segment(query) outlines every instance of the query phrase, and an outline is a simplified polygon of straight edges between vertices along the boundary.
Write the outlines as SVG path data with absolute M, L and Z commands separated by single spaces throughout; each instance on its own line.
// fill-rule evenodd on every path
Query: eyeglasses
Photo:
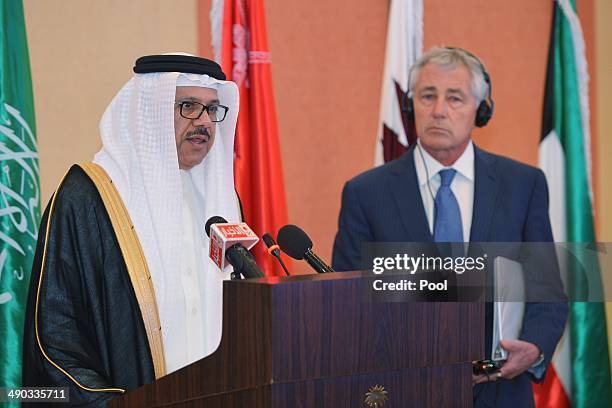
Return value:
M 206 105 L 193 101 L 180 101 L 182 102 L 175 101 L 175 105 L 179 107 L 181 116 L 187 119 L 199 119 L 205 110 L 209 117 L 211 122 L 220 122 L 224 120 L 229 109 L 227 106 L 216 104 Z

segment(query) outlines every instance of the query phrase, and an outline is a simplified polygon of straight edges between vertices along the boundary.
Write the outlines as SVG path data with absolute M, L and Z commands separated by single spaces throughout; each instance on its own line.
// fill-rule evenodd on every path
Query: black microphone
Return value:
M 241 275 L 248 279 L 249 278 L 257 278 L 265 276 L 257 264 L 253 256 L 241 243 L 237 243 L 230 246 L 225 249 L 225 259 L 233 266 L 235 275 L 233 278 Z M 205 227 L 206 234 L 213 240 L 211 236 L 211 226 L 214 224 L 228 224 L 228 222 L 223 217 L 217 216 L 213 216 L 206 222 Z M 227 241 L 226 237 L 213 231 L 214 238 L 219 242 L 223 244 Z M 252 233 L 244 223 L 240 223 L 240 227 L 244 229 L 245 227 Z M 216 264 L 222 269 L 220 265 L 215 261 Z M 236 224 L 230 224 L 228 225 L 238 225 Z
M 268 249 L 268 253 L 277 259 L 285 273 L 288 277 L 290 275 L 285 264 L 280 256 L 280 252 L 279 247 L 276 243 L 273 238 L 269 233 L 265 233 L 262 238 Z
M 228 223 L 226 219 L 220 216 L 213 216 L 209 218 L 205 224 L 205 231 L 208 237 L 210 238 L 210 230 L 212 225 L 215 224 L 221 224 Z
M 297 226 L 289 224 L 280 229 L 278 235 L 278 242 L 282 250 L 291 257 L 298 260 L 305 259 L 308 263 L 317 273 L 336 272 L 312 251 L 313 244 L 311 240 L 305 232 Z

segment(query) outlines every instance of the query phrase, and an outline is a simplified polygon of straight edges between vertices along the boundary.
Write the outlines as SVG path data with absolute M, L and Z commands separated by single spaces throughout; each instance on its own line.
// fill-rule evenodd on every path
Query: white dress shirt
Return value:
M 417 176 L 421 195 L 430 230 L 433 236 L 434 220 L 434 200 L 441 183 L 440 170 L 452 168 L 457 172 L 454 177 L 450 187 L 458 202 L 461 214 L 462 229 L 464 242 L 469 242 L 473 211 L 474 193 L 474 148 L 471 140 L 457 161 L 450 166 L 445 166 L 439 162 L 427 152 L 421 145 L 419 139 L 413 153 Z

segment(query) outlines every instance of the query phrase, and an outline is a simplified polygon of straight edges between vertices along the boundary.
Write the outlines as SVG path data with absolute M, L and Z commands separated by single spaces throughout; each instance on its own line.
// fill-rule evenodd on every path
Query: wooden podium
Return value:
M 386 401 L 377 407 L 472 407 L 471 361 L 481 359 L 484 354 L 484 304 L 480 302 L 371 302 L 364 296 L 374 279 L 359 272 L 348 272 L 224 282 L 223 333 L 219 347 L 213 354 L 184 368 L 112 401 L 112 407 L 343 407 L 368 407 L 364 401 L 372 386 L 382 386 L 386 392 Z M 372 393 L 369 398 L 381 397 L 380 388 Z

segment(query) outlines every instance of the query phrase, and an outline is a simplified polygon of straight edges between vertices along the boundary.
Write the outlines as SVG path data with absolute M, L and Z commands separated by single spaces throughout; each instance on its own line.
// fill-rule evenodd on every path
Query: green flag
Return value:
M 555 111 L 564 112 L 555 119 L 555 127 L 559 129 L 559 135 L 565 152 L 566 174 L 566 204 L 567 236 L 569 242 L 595 242 L 595 236 L 592 209 L 590 166 L 590 150 L 588 122 L 588 98 L 585 94 L 587 72 L 584 57 L 583 39 L 577 40 L 577 33 L 575 7 L 575 0 L 558 2 L 563 17 L 559 21 L 555 62 L 555 88 L 560 90 L 555 95 Z M 610 407 L 610 377 L 605 312 L 603 303 L 597 302 L 571 302 L 570 307 L 570 315 L 569 319 L 571 339 L 572 377 L 572 406 L 576 408 L 589 407 Z M 570 282 L 570 289 L 579 293 L 585 292 L 584 283 L 579 280 Z M 603 286 L 598 282 L 598 287 Z
M 550 188 L 551 218 L 555 240 L 559 242 L 580 243 L 590 243 L 595 241 L 591 174 L 588 81 L 588 76 L 583 35 L 574 0 L 556 0 L 554 4 L 554 15 L 550 46 L 544 114 L 544 123 L 540 148 L 540 164 L 547 176 Z M 612 403 L 610 391 L 610 375 L 605 310 L 602 302 L 572 301 L 569 305 L 568 331 L 553 360 L 554 370 L 550 370 L 556 378 L 547 378 L 549 386 L 539 391 L 537 407 L 569 406 L 573 408 L 610 407 Z M 585 247 L 577 246 L 568 264 L 569 272 L 568 293 L 570 299 L 583 300 L 589 286 L 602 288 L 598 262 L 593 263 L 589 281 L 574 278 L 581 277 L 582 260 L 590 258 Z M 557 380 L 562 387 L 553 385 Z
M 0 0 L 0 387 L 16 387 L 21 385 L 22 345 L 23 323 L 31 267 L 35 251 L 40 217 L 40 202 L 39 169 L 31 78 L 22 0 Z

